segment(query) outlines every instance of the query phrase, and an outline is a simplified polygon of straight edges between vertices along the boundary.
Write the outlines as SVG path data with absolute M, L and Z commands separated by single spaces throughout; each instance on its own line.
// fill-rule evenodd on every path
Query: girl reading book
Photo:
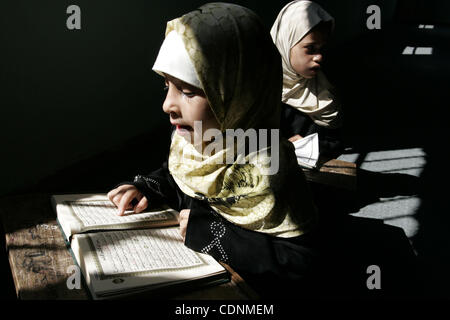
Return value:
M 282 75 L 281 60 L 277 50 L 259 18 L 250 10 L 234 4 L 210 3 L 167 23 L 165 38 L 153 67 L 165 80 L 167 95 L 162 107 L 175 128 L 172 138 L 168 160 L 161 168 L 147 175 L 137 175 L 133 182 L 122 184 L 108 193 L 109 198 L 119 209 L 121 215 L 127 208 L 139 213 L 148 206 L 157 206 L 164 203 L 180 212 L 180 229 L 186 246 L 196 251 L 206 253 L 228 264 L 240 274 L 256 289 L 263 287 L 261 294 L 290 295 L 289 288 L 297 288 L 298 283 L 306 283 L 311 269 L 314 255 L 309 242 L 318 218 L 303 174 L 298 166 L 292 144 L 278 135 L 281 103 Z M 254 150 L 246 138 L 238 135 L 230 136 L 230 131 L 244 133 L 257 132 L 258 147 Z
M 321 154 L 328 155 L 332 157 L 337 156 L 342 150 L 341 134 L 340 129 L 342 122 L 342 113 L 334 95 L 330 84 L 321 69 L 323 58 L 323 48 L 327 43 L 334 26 L 334 19 L 322 8 L 318 4 L 311 1 L 297 0 L 289 3 L 280 11 L 271 29 L 271 36 L 281 55 L 283 72 L 282 111 L 282 120 L 280 125 L 284 135 L 293 141 L 317 132 L 319 136 L 319 150 Z

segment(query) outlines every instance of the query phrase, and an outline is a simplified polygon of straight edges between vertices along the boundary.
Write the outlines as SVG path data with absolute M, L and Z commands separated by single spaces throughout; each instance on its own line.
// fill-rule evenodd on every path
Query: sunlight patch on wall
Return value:
M 432 55 L 433 53 L 433 48 L 431 47 L 414 47 L 408 46 L 406 47 L 405 47 L 402 53 L 402 55 Z
M 419 24 L 418 28 L 421 29 L 434 29 L 434 25 L 427 25 Z

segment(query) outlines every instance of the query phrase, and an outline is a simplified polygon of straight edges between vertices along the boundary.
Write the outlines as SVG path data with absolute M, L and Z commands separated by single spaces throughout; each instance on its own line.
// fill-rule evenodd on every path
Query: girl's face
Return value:
M 295 72 L 305 78 L 311 78 L 315 77 L 321 66 L 322 60 L 322 49 L 328 40 L 329 26 L 321 23 L 315 27 L 295 45 L 290 49 L 290 63 Z
M 165 77 L 166 90 L 168 91 L 163 105 L 163 109 L 165 113 L 169 114 L 171 124 L 176 126 L 176 133 L 182 136 L 192 142 L 194 141 L 194 121 L 201 121 L 202 125 L 202 132 L 195 132 L 198 137 L 203 137 L 203 133 L 208 129 L 217 128 L 215 129 L 221 128 L 211 109 L 204 93 L 202 90 L 184 82 L 176 78 L 166 74 Z

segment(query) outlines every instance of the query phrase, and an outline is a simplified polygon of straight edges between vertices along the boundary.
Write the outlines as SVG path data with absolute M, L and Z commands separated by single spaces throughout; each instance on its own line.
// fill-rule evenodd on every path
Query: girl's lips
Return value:
M 177 133 L 181 134 L 182 135 L 190 134 L 190 131 L 192 131 L 192 128 L 190 126 L 176 125 L 176 129 Z
M 177 124 L 176 127 L 178 129 L 192 130 L 193 129 L 189 126 L 185 125 L 181 125 Z

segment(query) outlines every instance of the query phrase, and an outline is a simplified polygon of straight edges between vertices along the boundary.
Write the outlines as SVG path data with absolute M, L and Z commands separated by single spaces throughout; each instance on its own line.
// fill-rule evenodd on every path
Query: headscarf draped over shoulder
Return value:
M 316 124 L 326 127 L 336 128 L 341 126 L 342 118 L 339 107 L 332 92 L 332 86 L 328 81 L 321 69 L 314 78 L 307 79 L 296 73 L 292 67 L 290 61 L 290 53 L 292 48 L 317 25 L 322 21 L 326 22 L 330 20 L 333 30 L 334 26 L 334 18 L 316 3 L 304 0 L 296 0 L 287 4 L 279 13 L 271 29 L 271 36 L 282 57 L 283 79 L 282 101 L 287 104 L 309 115 Z
M 187 52 L 193 64 L 210 106 L 220 125 L 220 131 L 224 132 L 228 129 L 277 129 L 279 125 L 282 78 L 279 54 L 258 16 L 248 9 L 237 5 L 225 3 L 210 3 L 167 23 L 166 36 L 173 30 L 182 37 Z M 272 144 L 259 154 L 261 161 L 254 163 L 248 161 L 255 153 L 238 156 L 232 164 L 224 161 L 232 150 L 226 148 L 209 156 L 202 155 L 191 143 L 174 133 L 169 156 L 169 170 L 177 184 L 184 193 L 192 197 L 208 201 L 212 209 L 228 220 L 244 228 L 281 237 L 291 237 L 300 235 L 311 227 L 316 218 L 316 212 L 311 200 L 304 177 L 298 166 L 292 144 L 283 139 L 277 140 L 279 150 L 275 150 Z M 279 162 L 279 170 L 274 174 L 267 174 L 269 158 Z

